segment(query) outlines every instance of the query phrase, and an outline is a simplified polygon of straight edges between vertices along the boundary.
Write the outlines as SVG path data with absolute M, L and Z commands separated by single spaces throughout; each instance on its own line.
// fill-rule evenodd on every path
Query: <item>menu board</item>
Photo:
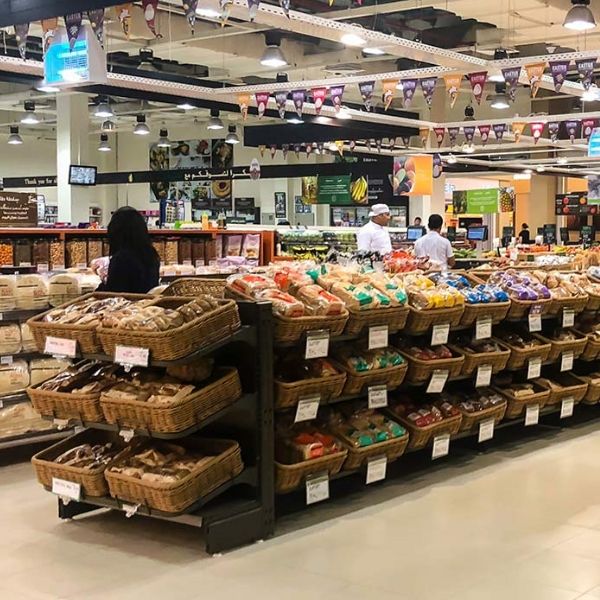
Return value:
M 38 216 L 37 211 L 38 207 L 36 194 L 30 193 L 0 192 L 0 227 L 37 227 L 38 221 Z
M 555 215 L 589 215 L 597 214 L 598 208 L 596 205 L 589 205 L 587 194 L 580 192 L 557 195 L 555 198 Z

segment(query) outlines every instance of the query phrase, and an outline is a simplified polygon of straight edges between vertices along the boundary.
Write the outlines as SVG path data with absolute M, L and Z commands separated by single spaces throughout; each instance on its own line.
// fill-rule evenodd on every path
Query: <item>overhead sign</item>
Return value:
M 433 157 L 430 155 L 418 155 L 414 156 L 402 156 L 394 158 L 392 180 L 393 191 L 395 195 L 431 195 L 433 190 Z
M 575 192 L 575 193 L 556 195 L 555 199 L 555 214 L 564 216 L 575 215 L 580 215 L 597 214 L 597 206 L 591 205 L 588 202 L 587 194 L 582 192 Z
M 38 222 L 37 207 L 37 195 L 33 193 L 24 193 L 0 192 L 0 227 L 37 227 Z
M 453 206 L 455 214 L 494 214 L 498 212 L 499 189 L 495 188 L 483 188 L 485 189 L 466 190 L 453 192 Z
M 351 176 L 347 175 L 339 176 L 319 176 L 317 188 L 318 192 L 318 204 L 348 205 L 352 204 L 350 193 Z

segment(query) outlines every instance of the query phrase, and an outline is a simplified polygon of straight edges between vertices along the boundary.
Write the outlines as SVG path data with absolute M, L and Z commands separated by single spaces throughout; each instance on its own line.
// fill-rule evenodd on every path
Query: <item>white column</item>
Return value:
M 75 93 L 62 93 L 57 96 L 57 164 L 58 194 L 58 221 L 63 222 L 69 222 L 76 226 L 79 222 L 87 222 L 89 218 L 89 212 L 90 200 L 94 193 L 94 187 L 74 186 L 69 186 L 69 165 L 74 164 L 90 165 L 89 144 L 89 125 L 88 98 L 85 94 Z

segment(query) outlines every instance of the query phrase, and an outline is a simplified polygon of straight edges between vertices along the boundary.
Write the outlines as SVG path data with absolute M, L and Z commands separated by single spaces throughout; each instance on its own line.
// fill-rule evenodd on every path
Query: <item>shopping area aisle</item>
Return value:
M 0 467 L 0 596 L 1 600 L 98 599 L 228 599 L 238 597 L 250 599 L 377 600 L 591 600 L 600 599 L 600 434 L 594 423 L 561 432 L 551 431 L 468 460 L 451 460 L 401 481 L 355 494 L 282 520 L 282 536 L 217 558 L 203 555 L 196 529 L 140 518 L 127 520 L 120 514 L 99 514 L 78 522 L 60 522 L 56 517 L 56 501 L 37 486 L 28 463 Z

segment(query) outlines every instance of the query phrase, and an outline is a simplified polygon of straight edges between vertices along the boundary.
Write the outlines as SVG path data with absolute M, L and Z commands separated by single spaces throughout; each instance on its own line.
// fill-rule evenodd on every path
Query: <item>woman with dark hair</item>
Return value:
M 526 223 L 523 223 L 521 232 L 519 233 L 520 243 L 523 244 L 530 244 L 530 234 L 528 226 Z
M 110 260 L 106 282 L 100 286 L 99 290 L 104 291 L 126 293 L 146 293 L 159 284 L 159 276 L 160 260 L 158 254 L 153 246 L 144 218 L 138 211 L 130 207 L 122 207 L 115 212 L 112 217 L 107 229 L 110 249 Z

